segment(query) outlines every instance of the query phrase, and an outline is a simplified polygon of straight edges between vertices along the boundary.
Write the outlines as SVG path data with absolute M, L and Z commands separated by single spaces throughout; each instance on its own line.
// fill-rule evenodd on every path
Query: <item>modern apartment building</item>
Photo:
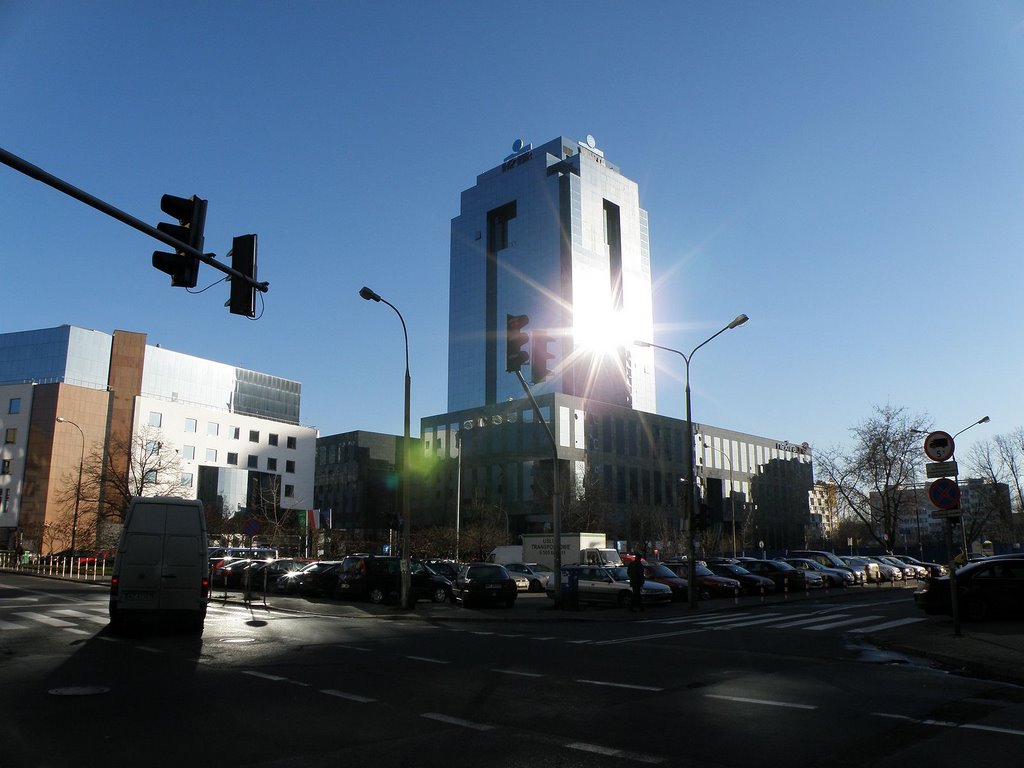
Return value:
M 6 438 L 0 450 L 0 546 L 19 546 L 39 552 L 47 529 L 65 512 L 67 489 L 82 463 L 99 454 L 112 473 L 132 473 L 132 447 L 171 455 L 174 477 L 146 477 L 148 489 L 172 488 L 177 495 L 202 499 L 210 511 L 225 518 L 250 515 L 255 506 L 280 512 L 312 508 L 316 430 L 299 424 L 301 387 L 298 382 L 184 354 L 148 344 L 144 333 L 117 331 L 111 334 L 65 325 L 54 328 L 0 334 L 0 429 Z M 116 496 L 102 492 L 80 511 L 79 524 L 95 531 L 98 508 L 110 519 L 117 519 Z M 69 540 L 50 540 L 48 549 L 69 545 Z M 259 519 L 249 525 L 254 532 L 262 526 Z

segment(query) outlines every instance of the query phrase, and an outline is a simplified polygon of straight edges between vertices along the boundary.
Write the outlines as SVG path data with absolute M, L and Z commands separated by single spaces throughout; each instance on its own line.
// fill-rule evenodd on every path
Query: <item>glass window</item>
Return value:
M 193 473 L 182 473 L 181 478 L 181 482 L 184 487 L 191 488 L 193 485 Z
M 218 436 L 219 432 L 219 424 L 215 422 L 208 422 L 207 429 L 207 435 L 212 436 Z
M 162 423 L 162 414 L 157 412 L 150 412 L 149 415 L 148 422 L 149 426 L 156 427 L 161 427 Z
M 189 461 L 194 460 L 195 456 L 195 446 L 185 445 L 182 450 L 182 455 L 184 460 Z
M 279 436 L 273 432 L 268 435 L 268 441 L 269 445 L 274 446 L 278 446 L 278 442 Z
M 284 496 L 290 498 L 294 496 L 294 485 L 285 485 Z
M 236 440 L 240 439 L 240 427 L 234 426 L 229 426 L 229 432 L 231 438 Z
M 267 457 L 267 471 L 277 471 L 277 459 L 273 457 Z
M 191 433 L 195 433 L 197 430 L 197 420 L 192 418 L 185 418 L 185 431 Z
M 7 428 L 5 431 L 5 443 L 15 443 L 17 436 L 17 428 Z
M 9 405 L 8 414 L 16 414 L 20 413 L 21 398 L 10 398 Z
M 206 448 L 206 460 L 210 462 L 217 462 L 217 450 L 213 448 Z
M 260 438 L 260 434 L 258 430 L 249 430 L 249 441 L 251 442 L 258 443 Z
M 150 440 L 152 441 L 147 441 L 145 448 L 147 455 L 151 456 L 156 454 L 160 450 L 161 444 L 157 441 Z
M 10 475 L 11 460 L 9 459 L 3 459 L 0 463 L 0 475 Z
M 157 484 L 157 473 L 155 469 L 149 469 L 144 474 L 144 483 L 149 484 Z
M 227 455 L 227 464 L 232 465 L 238 465 L 238 454 L 234 452 L 229 452 Z
M 287 439 L 287 448 L 292 449 L 296 449 L 297 445 L 297 439 L 293 436 L 288 436 Z
M 258 468 L 258 456 L 254 455 L 249 455 L 247 458 L 247 464 L 248 468 L 254 469 Z
M 286 460 L 286 473 L 295 473 L 295 461 L 291 460 Z

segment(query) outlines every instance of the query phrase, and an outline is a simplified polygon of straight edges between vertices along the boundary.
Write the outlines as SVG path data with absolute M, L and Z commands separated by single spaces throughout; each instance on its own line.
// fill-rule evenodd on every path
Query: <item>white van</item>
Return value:
M 136 497 L 131 503 L 125 518 L 112 575 L 109 611 L 111 627 L 116 631 L 124 629 L 131 619 L 146 617 L 182 618 L 195 631 L 202 632 L 206 614 L 210 583 L 207 555 L 207 530 L 201 501 L 169 497 Z

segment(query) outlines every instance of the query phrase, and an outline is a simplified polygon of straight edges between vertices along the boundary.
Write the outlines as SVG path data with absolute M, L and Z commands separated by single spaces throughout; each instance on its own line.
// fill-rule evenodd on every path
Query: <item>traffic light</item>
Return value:
M 183 198 L 164 194 L 161 199 L 161 210 L 177 220 L 177 224 L 162 222 L 157 223 L 157 229 L 198 251 L 203 250 L 207 201 L 194 196 L 190 198 Z M 200 259 L 180 250 L 173 253 L 154 251 L 152 259 L 153 266 L 171 276 L 173 286 L 190 288 L 195 287 L 197 283 Z
M 700 502 L 694 511 L 694 515 L 693 526 L 695 530 L 700 531 L 707 530 L 710 526 L 710 513 L 708 505 L 704 502 Z
M 547 345 L 555 340 L 546 332 L 538 330 L 532 333 L 531 368 L 531 380 L 534 385 L 538 384 L 545 380 L 551 372 L 548 366 L 548 361 L 553 359 L 555 355 L 547 350 Z
M 529 362 L 529 354 L 523 348 L 529 341 L 528 335 L 522 330 L 529 322 L 529 317 L 525 315 L 517 315 L 507 314 L 506 367 L 507 372 L 520 372 L 521 366 Z
M 257 256 L 257 237 L 254 233 L 233 238 L 231 254 L 231 264 L 232 268 L 249 278 L 256 280 Z M 256 287 L 250 282 L 231 275 L 230 280 L 230 298 L 228 304 L 230 313 L 251 317 L 255 317 L 255 301 Z

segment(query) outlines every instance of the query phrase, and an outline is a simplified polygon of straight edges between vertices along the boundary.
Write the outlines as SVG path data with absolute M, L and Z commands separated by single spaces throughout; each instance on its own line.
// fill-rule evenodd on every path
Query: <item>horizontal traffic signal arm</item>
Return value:
M 130 215 L 49 173 L 0 147 L 0 162 L 22 173 L 62 192 L 143 233 L 199 260 L 224 273 L 250 282 L 256 290 L 266 293 L 269 289 L 269 282 L 257 282 L 216 260 L 215 254 L 205 254 L 189 245 Z

